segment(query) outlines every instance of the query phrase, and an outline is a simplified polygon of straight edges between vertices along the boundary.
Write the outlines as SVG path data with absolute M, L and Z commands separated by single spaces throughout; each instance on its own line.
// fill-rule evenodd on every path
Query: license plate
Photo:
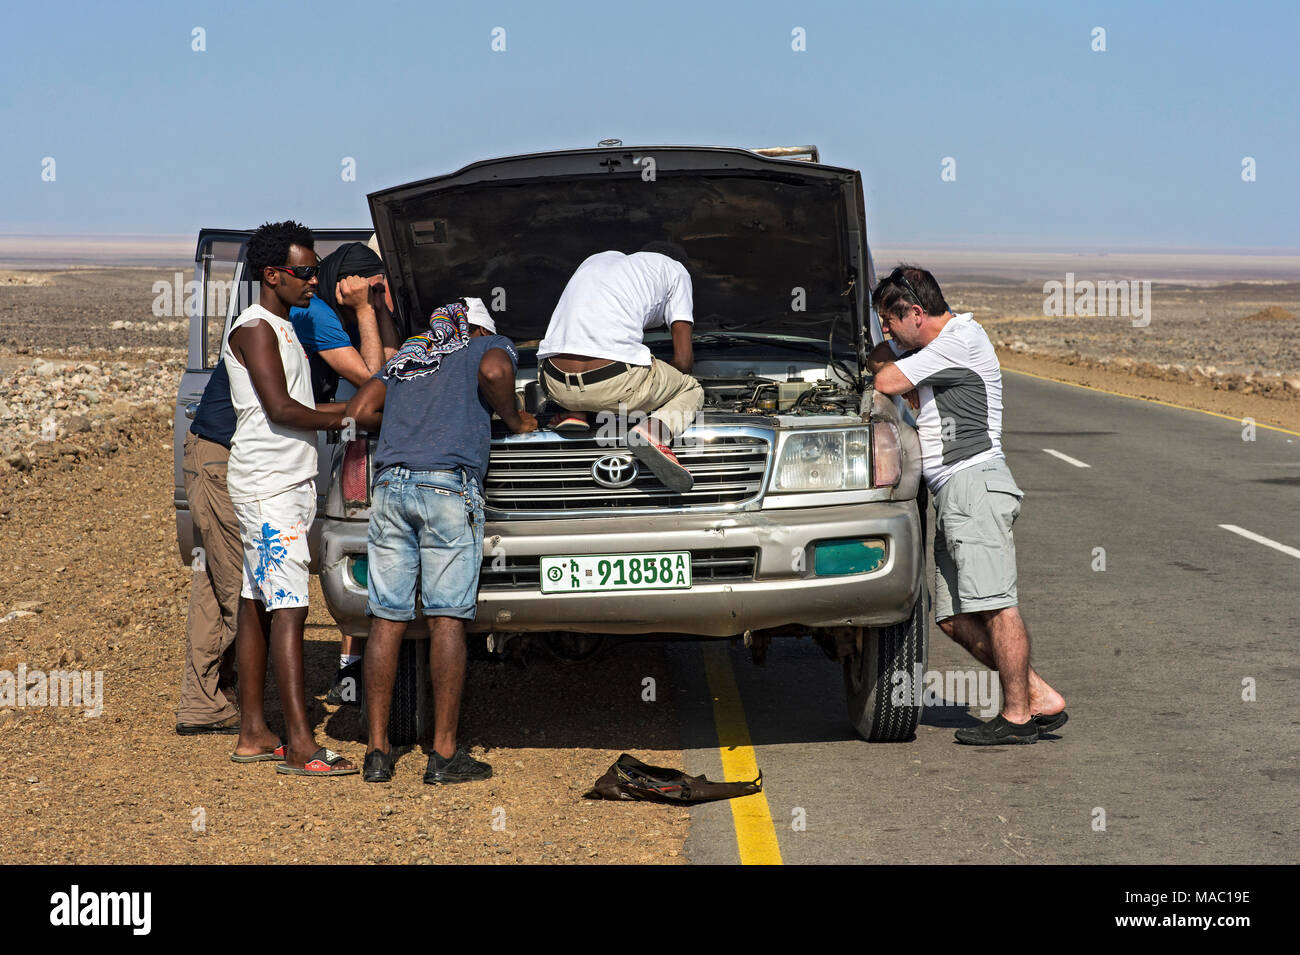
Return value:
M 656 552 L 652 553 L 549 557 L 540 559 L 541 592 L 545 594 L 579 592 L 641 590 L 686 589 L 691 587 L 691 556 L 689 552 Z

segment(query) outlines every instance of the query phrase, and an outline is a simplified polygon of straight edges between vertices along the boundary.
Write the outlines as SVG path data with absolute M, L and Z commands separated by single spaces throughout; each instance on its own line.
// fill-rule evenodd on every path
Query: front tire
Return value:
M 922 586 L 909 618 L 897 625 L 864 630 L 861 649 L 844 659 L 844 676 L 849 719 L 858 733 L 869 742 L 899 742 L 914 739 L 922 708 L 920 680 L 916 679 L 917 667 L 924 673 L 928 650 L 928 614 L 925 604 L 926 589 Z M 894 676 L 898 671 L 906 675 L 906 681 Z

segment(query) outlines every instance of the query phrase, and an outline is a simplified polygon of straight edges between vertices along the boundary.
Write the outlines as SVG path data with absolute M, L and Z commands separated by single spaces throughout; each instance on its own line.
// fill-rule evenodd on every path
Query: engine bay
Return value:
M 850 414 L 858 411 L 859 397 L 853 385 L 830 378 L 812 381 L 797 377 L 782 381 L 751 374 L 740 377 L 696 376 L 705 391 L 704 409 L 717 412 L 765 415 L 805 415 Z

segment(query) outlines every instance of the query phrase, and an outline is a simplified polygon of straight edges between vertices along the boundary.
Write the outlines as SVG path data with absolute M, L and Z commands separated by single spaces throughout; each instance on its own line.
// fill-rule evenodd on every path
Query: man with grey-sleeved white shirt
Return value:
M 1012 526 L 1019 515 L 1023 493 L 1008 470 L 1002 448 L 1002 376 L 995 349 L 971 313 L 953 314 L 932 274 L 916 266 L 901 265 L 876 287 L 872 301 L 890 338 L 876 347 L 867 360 L 877 392 L 904 396 L 918 410 L 917 429 L 921 444 L 924 478 L 935 501 L 935 618 L 942 630 L 985 665 L 998 670 L 1003 693 L 1003 709 L 991 721 L 956 732 L 958 742 L 977 745 L 1032 742 L 1066 723 L 1065 700 L 1029 666 L 1029 637 L 1018 609 L 1017 574 Z

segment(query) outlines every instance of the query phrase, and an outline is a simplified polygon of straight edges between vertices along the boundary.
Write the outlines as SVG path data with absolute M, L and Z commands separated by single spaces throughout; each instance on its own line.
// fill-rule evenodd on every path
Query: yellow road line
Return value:
M 1003 367 L 1004 371 L 1033 378 L 1110 395 L 1157 404 L 1172 408 L 1200 413 L 1240 423 L 1242 418 L 1150 398 L 1117 392 L 1010 368 Z M 1256 423 L 1255 427 L 1300 437 L 1300 432 L 1293 431 L 1273 425 Z
M 725 781 L 748 781 L 757 778 L 759 773 L 738 689 L 730 662 L 726 641 L 710 641 L 703 648 L 707 681 L 714 705 L 714 714 Z M 783 863 L 765 792 L 730 799 L 741 865 L 779 865 Z

